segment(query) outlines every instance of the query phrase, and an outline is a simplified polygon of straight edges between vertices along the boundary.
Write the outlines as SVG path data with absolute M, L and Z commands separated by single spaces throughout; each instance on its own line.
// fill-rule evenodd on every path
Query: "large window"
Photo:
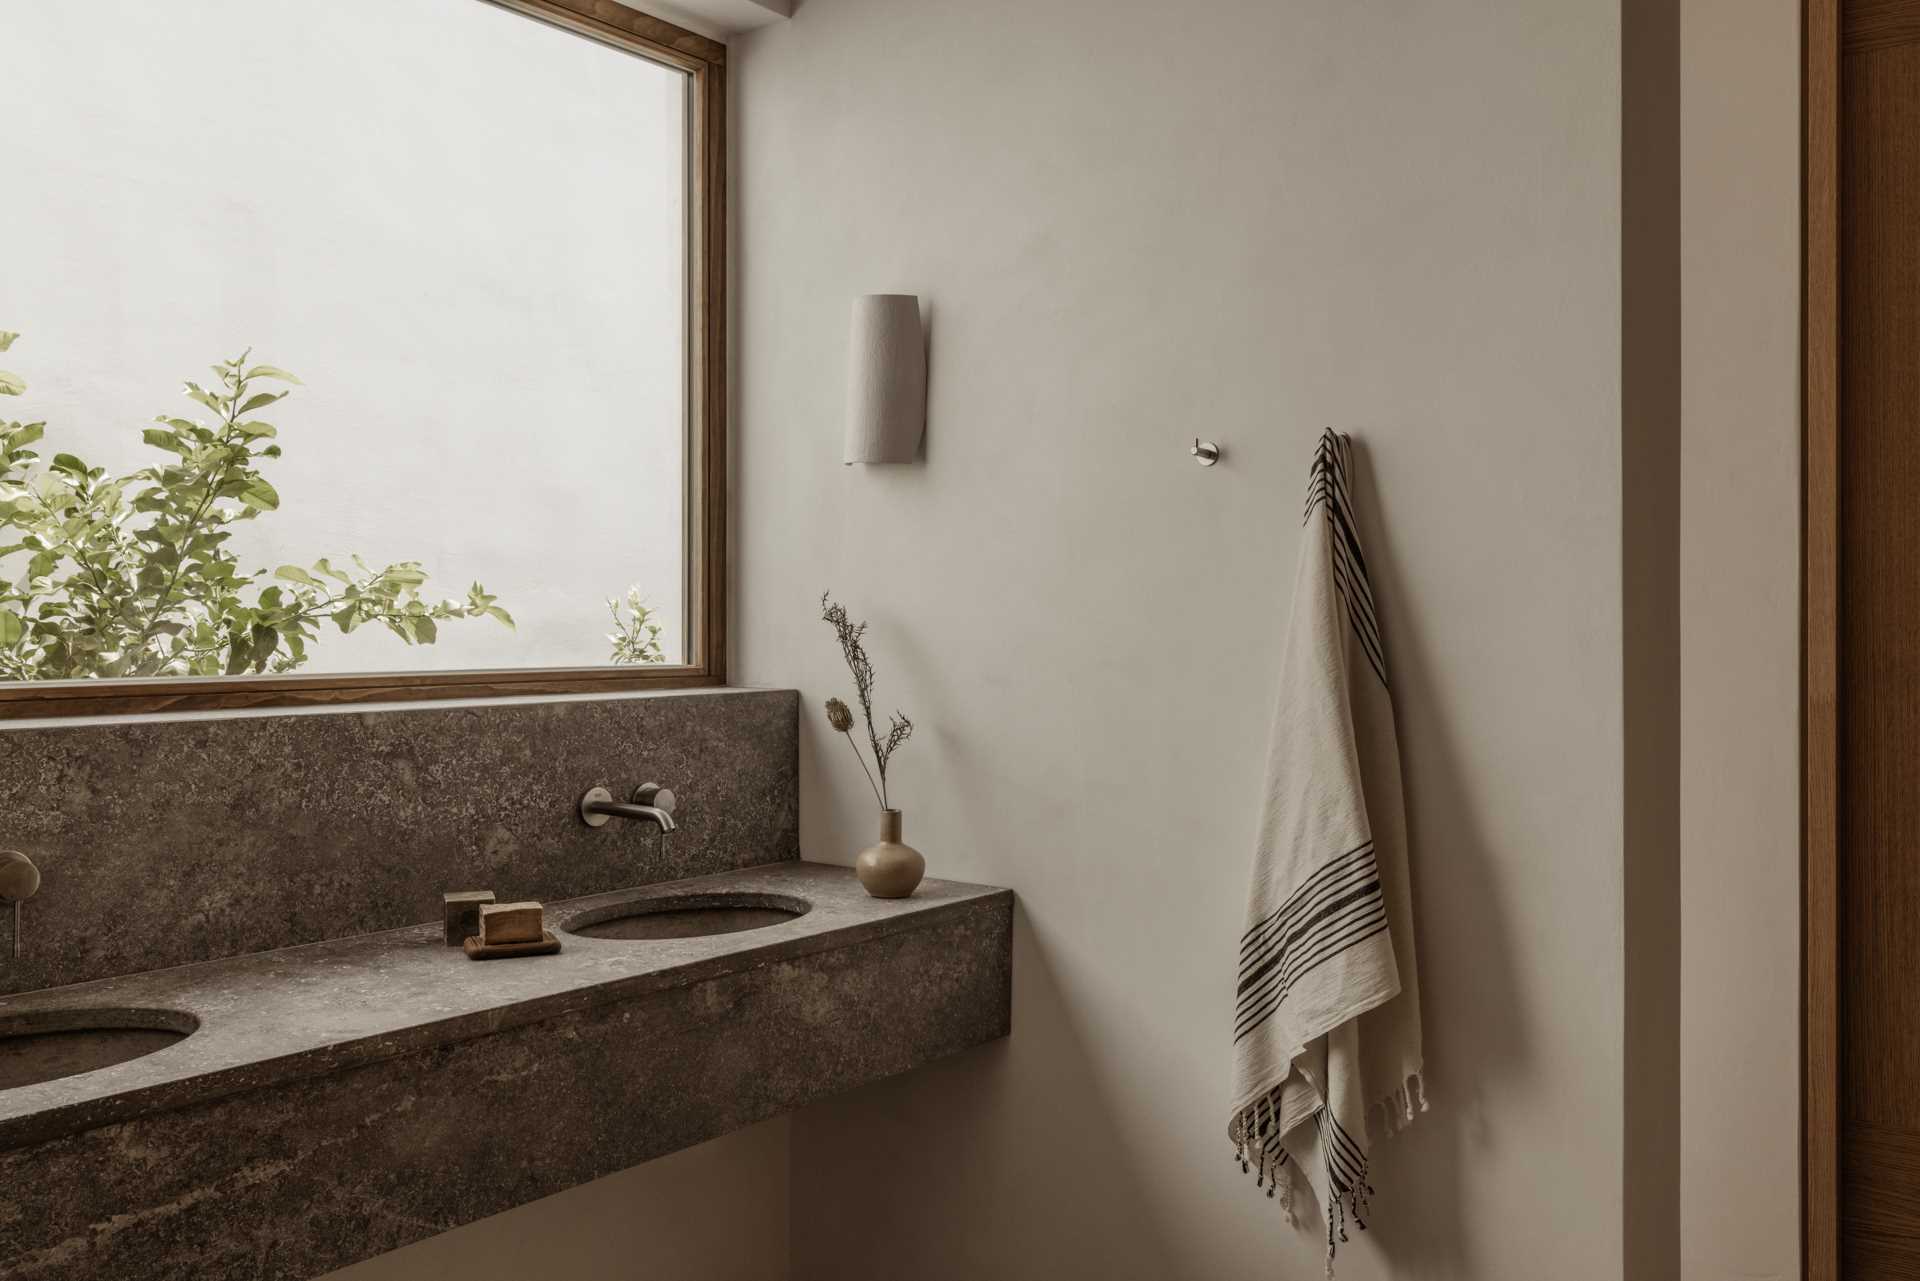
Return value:
M 0 716 L 716 682 L 723 647 L 721 46 L 604 0 L 193 0 L 96 0 L 0 7 L 7 183 L 0 201 L 0 502 Z

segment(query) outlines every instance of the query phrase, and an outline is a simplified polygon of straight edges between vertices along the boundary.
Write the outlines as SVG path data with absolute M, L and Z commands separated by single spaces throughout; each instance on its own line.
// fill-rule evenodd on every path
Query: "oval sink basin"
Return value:
M 175 1044 L 198 1029 L 198 1020 L 188 1014 L 161 1010 L 80 1010 L 47 1012 L 0 1019 L 0 1091 L 73 1076 L 142 1057 Z
M 784 895 L 744 893 L 712 893 L 647 896 L 586 910 L 563 924 L 563 931 L 584 937 L 635 941 L 703 937 L 748 931 L 788 922 L 807 912 L 811 905 L 804 900 Z

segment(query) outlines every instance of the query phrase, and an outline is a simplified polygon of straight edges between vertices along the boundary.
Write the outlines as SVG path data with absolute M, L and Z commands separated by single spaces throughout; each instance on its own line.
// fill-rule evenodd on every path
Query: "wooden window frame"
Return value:
M 688 74 L 689 80 L 687 195 L 687 449 L 686 490 L 688 663 L 675 665 L 519 669 L 31 682 L 0 686 L 0 720 L 532 695 L 616 693 L 725 685 L 727 648 L 726 181 L 725 45 L 611 0 L 484 0 Z

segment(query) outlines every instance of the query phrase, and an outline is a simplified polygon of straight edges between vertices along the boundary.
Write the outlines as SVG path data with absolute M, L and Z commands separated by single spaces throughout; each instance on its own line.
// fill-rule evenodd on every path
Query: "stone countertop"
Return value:
M 559 954 L 476 962 L 446 944 L 438 922 L 0 998 L 0 1019 L 9 1022 L 68 1011 L 163 1011 L 198 1020 L 197 1032 L 155 1053 L 80 1075 L 0 1091 L 0 1152 L 85 1130 L 484 1035 L 622 999 L 923 926 L 1010 890 L 928 879 L 910 899 L 884 900 L 868 897 L 850 868 L 789 861 L 547 904 L 548 925 L 563 941 Z M 568 923 L 615 902 L 696 893 L 772 894 L 804 898 L 812 909 L 786 922 L 734 934 L 652 941 L 601 939 L 563 933 Z

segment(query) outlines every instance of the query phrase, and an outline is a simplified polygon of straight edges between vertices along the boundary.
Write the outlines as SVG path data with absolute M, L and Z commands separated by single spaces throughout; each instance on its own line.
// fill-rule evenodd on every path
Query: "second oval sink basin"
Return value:
M 41 1013 L 28 1017 L 0 1018 L 0 1091 L 65 1078 L 139 1058 L 175 1044 L 198 1029 L 198 1020 L 190 1015 L 166 1010 L 76 1010 Z
M 741 932 L 784 923 L 809 911 L 811 904 L 799 898 L 775 894 L 739 893 L 709 893 L 647 896 L 589 909 L 566 921 L 561 929 L 571 934 L 595 938 L 637 941 L 701 937 Z

